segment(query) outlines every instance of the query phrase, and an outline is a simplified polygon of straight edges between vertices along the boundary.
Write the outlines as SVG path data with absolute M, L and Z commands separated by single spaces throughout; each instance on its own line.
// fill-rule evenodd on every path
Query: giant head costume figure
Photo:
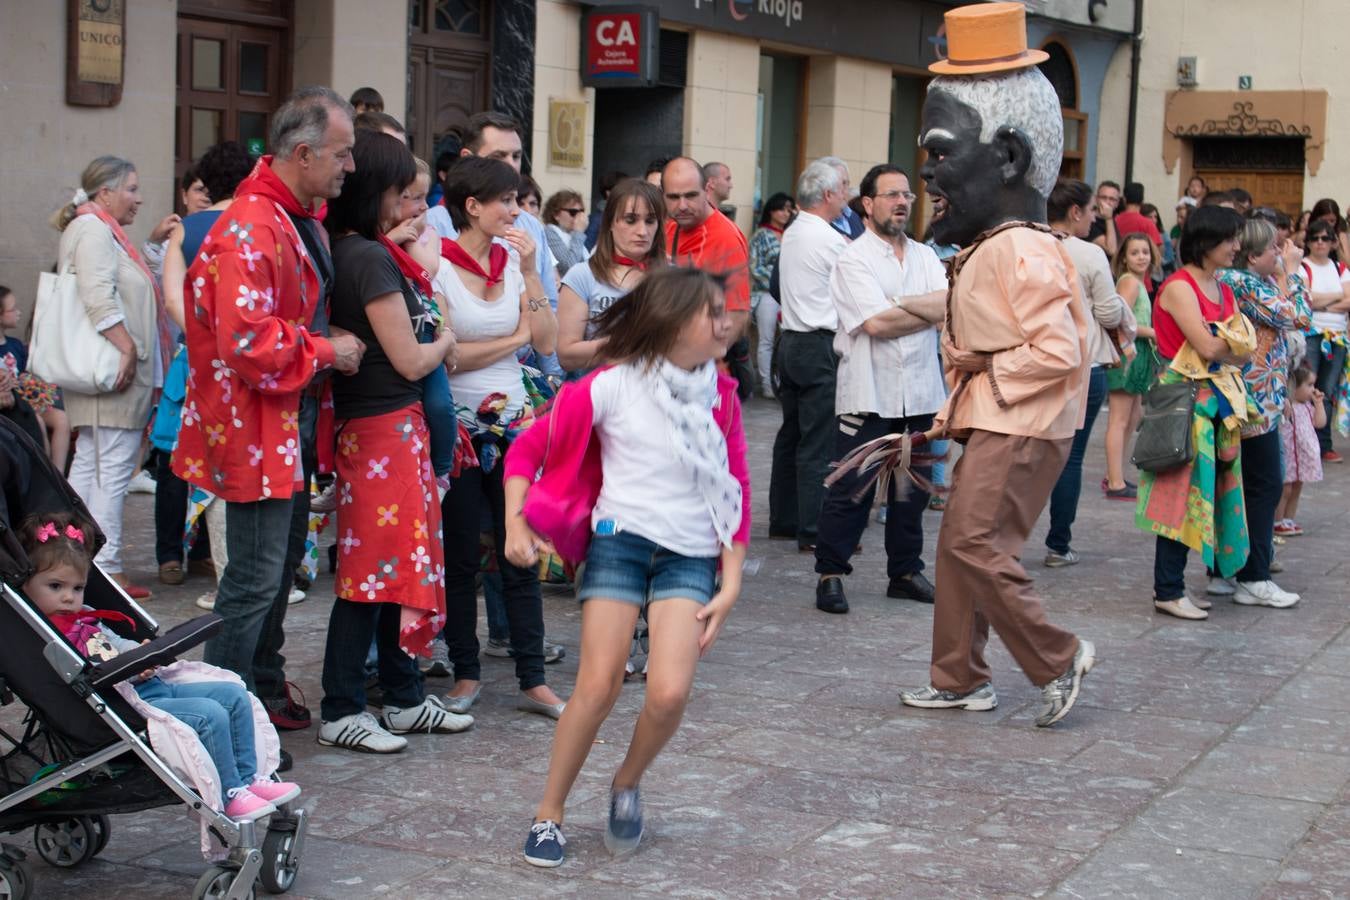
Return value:
M 949 57 L 929 67 L 938 77 L 929 82 L 919 141 L 928 156 L 919 172 L 934 203 L 933 236 L 940 243 L 968 246 L 979 233 L 1010 220 L 1045 222 L 1046 200 L 1058 176 L 1064 144 L 1061 105 L 1054 89 L 1035 65 L 1049 57 L 1043 51 L 1026 49 L 1025 7 L 1016 1 L 960 7 L 945 13 Z

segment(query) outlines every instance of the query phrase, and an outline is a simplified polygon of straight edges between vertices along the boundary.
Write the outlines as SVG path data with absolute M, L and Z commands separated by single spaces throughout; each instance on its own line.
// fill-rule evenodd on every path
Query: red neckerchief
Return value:
M 169 327 L 169 319 L 160 280 L 154 275 L 140 253 L 126 234 L 120 223 L 101 205 L 91 201 L 76 208 L 77 215 L 92 214 L 102 221 L 111 231 L 116 242 L 142 272 L 151 285 L 156 305 L 156 320 L 157 338 L 160 350 L 159 359 L 161 373 L 167 372 L 168 367 L 174 355 L 173 343 Z
M 612 258 L 615 265 L 628 267 L 640 270 L 645 272 L 649 264 L 645 261 L 637 261 L 625 256 L 616 253 Z
M 441 238 L 441 255 L 455 265 L 482 278 L 488 288 L 501 282 L 509 258 L 509 254 L 506 247 L 494 242 L 489 247 L 489 271 L 485 272 L 480 265 L 457 241 L 447 238 Z
M 764 227 L 780 235 L 784 234 L 784 229 L 770 223 L 766 223 Z
M 73 613 L 52 614 L 48 618 L 64 636 L 77 624 L 84 623 L 92 624 L 98 621 L 123 622 L 135 627 L 136 623 L 133 619 L 123 613 L 107 610 L 92 610 L 88 609 Z
M 385 234 L 379 234 L 378 241 L 383 245 L 405 277 L 411 282 L 429 299 L 433 294 L 430 276 L 423 267 L 419 264 L 405 251 L 391 240 Z
M 253 170 L 236 188 L 235 196 L 250 194 L 265 196 L 278 204 L 292 217 L 313 218 L 322 223 L 327 213 L 327 204 L 320 201 L 317 209 L 311 210 L 303 207 L 287 185 L 276 175 L 271 166 L 274 157 L 270 154 L 260 157 Z

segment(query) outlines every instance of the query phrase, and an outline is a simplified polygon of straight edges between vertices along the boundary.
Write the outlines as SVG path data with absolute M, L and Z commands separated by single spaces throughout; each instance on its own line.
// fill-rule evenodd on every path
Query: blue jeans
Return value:
M 702 557 L 685 556 L 631 532 L 622 531 L 614 534 L 597 534 L 591 539 L 578 600 L 584 601 L 593 597 L 624 601 L 642 607 L 647 603 L 669 598 L 688 598 L 707 605 L 714 593 L 718 556 Z
M 444 366 L 438 366 L 421 379 L 423 408 L 430 436 L 430 452 L 433 471 L 438 476 L 447 475 L 452 468 L 458 437 L 457 417 L 447 373 Z M 429 330 L 425 328 L 420 339 L 420 343 L 431 343 L 434 339 Z
M 279 632 L 287 594 L 280 593 L 282 612 L 274 613 L 280 587 L 288 587 L 292 576 L 286 570 L 292 525 L 294 501 L 288 498 L 226 504 L 226 532 L 228 563 L 218 586 L 215 610 L 225 621 L 220 632 L 205 645 L 203 658 L 207 663 L 235 672 L 253 690 L 255 658 L 260 655 L 260 642 L 264 634 Z M 268 656 L 275 649 L 268 647 Z
M 401 708 L 415 707 L 424 701 L 423 678 L 415 662 L 399 646 L 401 606 L 390 603 L 367 603 L 336 598 L 331 611 L 321 681 L 324 694 L 321 704 L 321 718 L 326 723 L 365 711 L 366 706 L 366 655 L 373 639 L 377 646 L 378 672 L 386 706 Z
M 1046 539 L 1046 546 L 1055 553 L 1064 554 L 1071 549 L 1071 528 L 1076 516 L 1082 485 L 1082 463 L 1094 423 L 1106 393 L 1106 372 L 1102 366 L 1094 366 L 1091 370 L 1088 384 L 1086 416 L 1083 427 L 1075 432 L 1068 458 L 1050 497 L 1050 526 Z
M 947 487 L 947 463 L 945 458 L 950 448 L 950 442 L 947 438 L 932 442 L 927 451 L 940 459 L 932 464 L 932 476 L 931 480 L 935 487 Z
M 193 728 L 215 765 L 220 777 L 223 803 L 228 801 L 228 791 L 251 785 L 257 773 L 257 766 L 252 705 L 248 694 L 239 686 L 225 682 L 170 683 L 153 677 L 135 687 L 138 695 L 152 706 L 169 714 Z

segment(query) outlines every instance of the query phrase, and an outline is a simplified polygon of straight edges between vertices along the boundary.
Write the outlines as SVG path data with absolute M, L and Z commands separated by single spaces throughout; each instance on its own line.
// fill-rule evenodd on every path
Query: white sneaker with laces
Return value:
M 288 596 L 288 605 L 290 605 L 302 602 L 306 599 L 306 592 L 296 587 L 293 587 Z
M 201 609 L 208 611 L 214 611 L 216 593 L 213 591 L 202 595 L 194 601 L 196 606 Z
M 320 745 L 337 747 L 361 752 L 386 754 L 399 752 L 406 748 L 408 741 L 385 730 L 371 713 L 364 711 L 330 722 L 323 722 L 319 731 L 317 740 Z
M 1206 593 L 1213 596 L 1233 596 L 1236 589 L 1232 580 L 1215 576 L 1211 576 L 1208 581 Z
M 310 504 L 310 512 L 315 513 L 330 513 L 336 510 L 337 504 L 337 483 L 335 479 L 319 494 L 313 497 Z
M 1281 589 L 1271 580 L 1256 582 L 1237 582 L 1233 601 L 1241 605 L 1256 606 L 1266 606 L 1274 608 L 1286 608 L 1294 606 L 1301 599 L 1300 595 Z
M 430 734 L 446 734 L 466 731 L 475 722 L 471 715 L 450 712 L 435 695 L 428 695 L 420 705 L 409 708 L 400 708 L 385 706 L 382 711 L 381 722 L 391 734 L 425 733 Z

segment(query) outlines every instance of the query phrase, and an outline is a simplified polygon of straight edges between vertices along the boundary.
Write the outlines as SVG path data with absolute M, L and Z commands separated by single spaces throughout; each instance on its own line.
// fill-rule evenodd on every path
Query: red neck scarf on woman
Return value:
M 444 237 L 441 242 L 441 255 L 455 265 L 482 278 L 488 288 L 501 282 L 509 258 L 509 254 L 506 247 L 494 242 L 489 247 L 489 270 L 485 272 L 477 261 L 456 241 Z
M 780 235 L 784 234 L 784 229 L 771 223 L 766 223 L 764 227 Z
M 384 234 L 379 234 L 378 241 L 382 244 L 393 259 L 401 272 L 426 298 L 431 298 L 433 294 L 430 276 L 422 266 L 418 263 L 401 247 L 395 243 Z
M 91 201 L 76 208 L 76 215 L 90 214 L 94 215 L 110 228 L 116 242 L 143 273 L 151 285 L 156 305 L 156 317 L 157 337 L 159 345 L 159 382 L 167 370 L 174 354 L 168 316 L 160 282 L 153 274 L 139 252 L 126 234 L 119 222 L 100 204 Z
M 638 261 L 622 255 L 615 253 L 612 258 L 615 265 L 620 266 L 624 266 L 636 269 L 640 271 L 646 271 L 649 264 L 645 261 Z

